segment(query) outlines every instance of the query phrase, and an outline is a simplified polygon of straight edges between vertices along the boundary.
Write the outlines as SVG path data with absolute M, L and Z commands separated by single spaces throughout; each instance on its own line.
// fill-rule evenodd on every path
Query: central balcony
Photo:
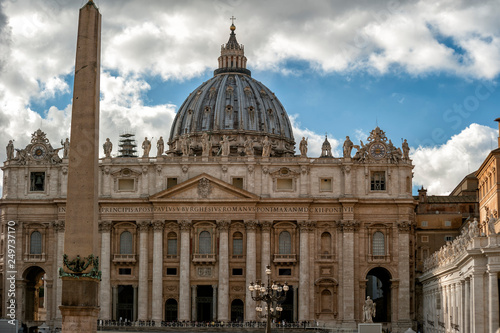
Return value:
M 273 261 L 275 264 L 288 265 L 292 265 L 296 264 L 297 260 L 296 259 L 297 255 L 295 254 L 274 254 L 274 258 Z
M 193 262 L 195 265 L 200 264 L 215 264 L 216 260 L 216 254 L 193 254 Z

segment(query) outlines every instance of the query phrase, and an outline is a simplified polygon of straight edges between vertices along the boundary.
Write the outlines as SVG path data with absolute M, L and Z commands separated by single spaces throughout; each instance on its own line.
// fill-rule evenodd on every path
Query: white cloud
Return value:
M 442 195 L 450 193 L 466 175 L 477 170 L 477 169 L 492 149 L 496 148 L 496 141 L 497 131 L 489 127 L 476 124 L 472 124 L 460 133 L 454 136 L 443 145 L 434 147 L 419 147 L 412 150 L 411 157 L 415 166 L 413 184 L 419 186 L 423 186 L 428 189 L 428 194 Z

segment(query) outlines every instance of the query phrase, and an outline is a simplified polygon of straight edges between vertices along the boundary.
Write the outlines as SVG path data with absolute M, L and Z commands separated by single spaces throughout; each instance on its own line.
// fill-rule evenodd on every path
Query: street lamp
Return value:
M 269 264 L 265 270 L 267 277 L 267 286 L 259 281 L 251 282 L 248 288 L 251 293 L 252 299 L 257 302 L 262 301 L 266 303 L 266 305 L 264 309 L 259 305 L 255 308 L 260 317 L 267 318 L 266 328 L 265 333 L 271 333 L 271 318 L 279 318 L 282 310 L 281 303 L 286 299 L 286 295 L 289 288 L 286 282 L 283 285 L 270 280 L 271 270 Z M 275 304 L 273 308 L 273 303 Z

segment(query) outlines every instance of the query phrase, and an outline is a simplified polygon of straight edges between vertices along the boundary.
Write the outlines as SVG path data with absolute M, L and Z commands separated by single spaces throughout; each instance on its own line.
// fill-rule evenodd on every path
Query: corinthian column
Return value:
M 488 305 L 489 309 L 489 329 L 490 333 L 495 333 L 499 327 L 499 301 L 498 278 L 498 272 L 490 271 L 488 273 L 489 281 L 488 285 L 489 297 L 489 301 Z
M 255 321 L 256 317 L 255 302 L 252 300 L 250 291 L 247 289 L 251 282 L 256 282 L 256 234 L 255 236 L 257 222 L 252 220 L 250 221 L 245 221 L 246 233 L 246 282 L 245 313 L 245 321 Z
M 217 320 L 222 321 L 229 321 L 228 311 L 229 307 L 229 280 L 228 239 L 228 229 L 231 221 L 217 221 L 217 227 L 219 231 L 219 275 L 218 310 Z
M 262 255 L 261 262 L 261 281 L 267 281 L 267 276 L 265 272 L 266 266 L 271 265 L 271 261 L 270 246 L 271 246 L 270 239 L 271 228 L 273 223 L 272 221 L 261 221 L 261 228 L 262 232 L 261 239 L 262 245 L 261 243 L 262 252 L 261 257 Z
M 300 243 L 299 264 L 300 268 L 299 281 L 299 297 L 300 301 L 298 319 L 300 321 L 304 321 L 309 320 L 309 308 L 310 302 L 309 297 L 310 293 L 309 286 L 310 279 L 309 274 L 309 239 L 309 233 L 311 229 L 311 221 L 299 221 L 298 224 L 300 231 Z
M 398 224 L 398 266 L 399 286 L 398 293 L 399 291 L 398 320 L 405 328 L 410 322 L 410 303 L 408 295 L 410 294 L 410 269 L 409 265 L 410 255 L 408 243 L 410 243 L 409 239 L 409 235 L 411 228 L 411 223 L 404 221 L 399 223 Z
M 190 321 L 190 310 L 191 308 L 190 299 L 190 238 L 191 222 L 186 220 L 182 220 L 184 221 L 179 221 L 179 225 L 181 232 L 180 258 L 179 291 L 179 321 Z
M 343 232 L 343 240 L 342 277 L 343 285 L 342 283 L 343 305 L 343 322 L 346 327 L 352 327 L 354 320 L 354 314 L 355 310 L 354 305 L 355 302 L 354 297 L 354 280 L 355 282 L 354 273 L 354 232 L 359 226 L 359 222 L 351 221 L 342 221 L 339 225 Z
M 111 293 L 110 274 L 111 252 L 111 244 L 110 233 L 112 226 L 112 221 L 100 221 L 99 224 L 98 229 L 101 234 L 101 271 L 102 273 L 100 287 L 100 302 L 100 313 L 99 318 L 105 320 L 111 320 L 111 301 L 112 297 Z
M 148 230 L 150 225 L 150 221 L 142 221 L 138 223 L 139 231 L 139 272 L 138 295 L 138 320 L 147 320 L 148 308 Z
M 154 236 L 153 251 L 153 270 L 152 291 L 153 289 L 152 298 L 152 320 L 155 321 L 156 326 L 161 326 L 161 322 L 163 317 L 162 313 L 163 293 L 163 274 L 162 276 L 163 268 L 163 231 L 165 222 L 160 220 L 154 220 L 153 223 Z

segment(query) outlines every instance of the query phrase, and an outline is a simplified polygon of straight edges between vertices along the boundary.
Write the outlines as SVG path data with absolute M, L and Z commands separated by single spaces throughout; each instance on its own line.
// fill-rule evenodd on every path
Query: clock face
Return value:
M 386 146 L 380 143 L 374 143 L 376 144 L 372 144 L 370 148 L 370 153 L 373 158 L 378 159 L 383 158 L 386 154 Z
M 44 157 L 46 153 L 46 149 L 45 146 L 41 145 L 34 145 L 31 150 L 31 154 L 33 158 L 38 160 L 43 158 Z

